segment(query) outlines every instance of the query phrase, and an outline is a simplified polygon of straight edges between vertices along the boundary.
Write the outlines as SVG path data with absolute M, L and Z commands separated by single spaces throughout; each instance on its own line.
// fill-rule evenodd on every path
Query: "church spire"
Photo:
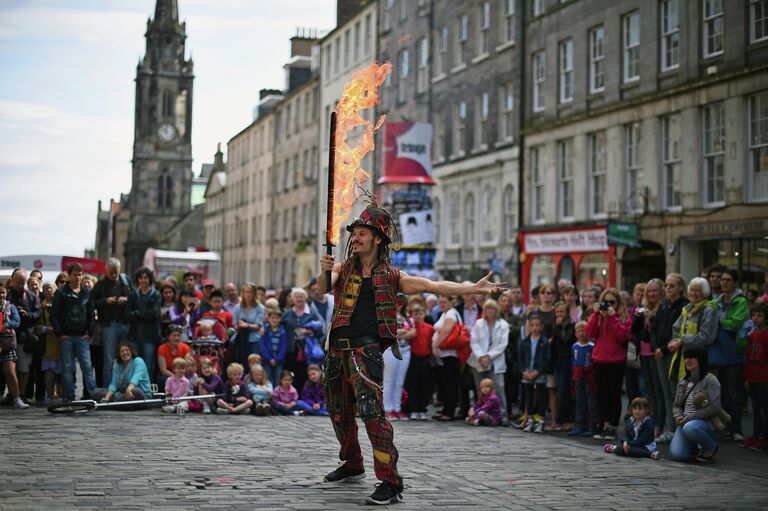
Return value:
M 178 23 L 178 5 L 177 0 L 156 0 L 155 15 L 154 22 L 158 24 L 171 23 L 175 24 Z

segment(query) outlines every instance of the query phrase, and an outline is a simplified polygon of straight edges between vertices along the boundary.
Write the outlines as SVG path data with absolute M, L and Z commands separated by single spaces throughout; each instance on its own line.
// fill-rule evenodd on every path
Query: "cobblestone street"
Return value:
M 174 416 L 155 410 L 136 412 L 100 411 L 86 416 L 50 416 L 40 407 L 21 412 L 0 409 L 0 455 L 3 461 L 0 476 L 0 510 L 61 509 L 354 509 L 361 506 L 375 484 L 368 440 L 361 434 L 368 476 L 363 482 L 337 485 L 322 482 L 323 475 L 336 467 L 337 445 L 328 418 L 296 417 Z M 441 424 L 430 422 L 395 422 L 396 443 L 401 453 L 399 468 L 405 479 L 404 499 L 396 509 L 617 509 L 768 509 L 768 472 L 765 468 L 766 453 L 748 452 L 726 443 L 718 460 L 710 465 L 684 465 L 668 461 L 626 460 L 604 454 L 597 441 L 574 441 L 559 434 L 531 435 L 508 428 L 472 428 L 462 423 Z

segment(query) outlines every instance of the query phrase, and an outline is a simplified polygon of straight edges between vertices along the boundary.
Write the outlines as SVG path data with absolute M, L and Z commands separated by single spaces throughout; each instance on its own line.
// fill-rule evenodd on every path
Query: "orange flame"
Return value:
M 356 199 L 358 196 L 357 185 L 363 186 L 370 174 L 359 165 L 365 155 L 374 149 L 374 133 L 383 123 L 386 116 L 381 116 L 375 124 L 361 117 L 360 111 L 374 106 L 378 100 L 378 89 L 391 71 L 392 65 L 388 63 L 380 65 L 373 63 L 368 67 L 352 73 L 352 81 L 346 84 L 343 95 L 336 108 L 337 124 L 335 139 L 336 152 L 335 159 L 333 219 L 331 237 L 334 243 L 338 243 L 341 226 L 350 216 Z M 349 132 L 358 127 L 363 127 L 358 146 L 349 147 L 346 140 Z

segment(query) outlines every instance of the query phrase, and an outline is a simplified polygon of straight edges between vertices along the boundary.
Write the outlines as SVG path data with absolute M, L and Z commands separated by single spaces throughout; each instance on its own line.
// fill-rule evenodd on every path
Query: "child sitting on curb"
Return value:
M 491 426 L 496 426 L 500 424 L 504 416 L 501 403 L 495 391 L 493 379 L 488 378 L 480 380 L 480 395 L 473 408 L 470 408 L 466 423 L 476 426 L 480 425 Z

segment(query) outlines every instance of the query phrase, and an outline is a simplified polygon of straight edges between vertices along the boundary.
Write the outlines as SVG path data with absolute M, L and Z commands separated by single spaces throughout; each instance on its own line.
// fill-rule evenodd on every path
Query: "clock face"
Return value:
M 161 125 L 158 129 L 158 136 L 162 142 L 170 142 L 176 138 L 176 130 L 174 126 L 166 123 Z

